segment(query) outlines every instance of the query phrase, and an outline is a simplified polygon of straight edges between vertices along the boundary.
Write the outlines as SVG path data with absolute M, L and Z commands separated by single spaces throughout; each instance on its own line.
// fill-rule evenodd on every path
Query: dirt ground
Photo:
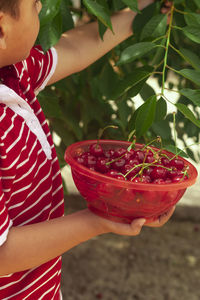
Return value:
M 98 299 L 107 300 L 200 300 L 200 207 L 178 206 L 172 218 L 166 225 L 161 228 L 154 229 L 145 227 L 140 235 L 136 237 L 124 237 L 111 234 L 98 237 L 86 242 L 71 250 L 63 256 L 62 289 L 64 300 L 94 300 Z M 85 208 L 85 202 L 80 196 L 67 196 L 66 201 L 67 213 Z

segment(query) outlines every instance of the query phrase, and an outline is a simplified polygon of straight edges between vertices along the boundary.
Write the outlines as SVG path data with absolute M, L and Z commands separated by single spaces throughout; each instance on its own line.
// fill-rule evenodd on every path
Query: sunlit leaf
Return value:
M 141 42 L 128 47 L 122 52 L 118 62 L 117 61 L 117 65 L 119 65 L 131 62 L 139 58 L 148 53 L 157 46 L 157 45 L 151 42 Z
M 140 10 L 138 8 L 138 1 L 136 0 L 122 0 L 122 2 L 126 4 L 130 9 L 136 12 L 140 12 Z
M 198 70 L 200 70 L 200 59 L 197 54 L 188 49 L 182 48 L 180 48 L 180 51 L 186 61 L 190 63 L 192 67 Z
M 184 77 L 190 80 L 196 84 L 196 85 L 200 86 L 200 71 L 198 71 L 190 69 L 182 69 L 184 70 L 180 70 L 178 73 Z
M 186 36 L 193 41 L 197 43 L 200 43 L 200 26 L 187 26 L 181 29 L 183 30 L 183 31 Z
M 145 101 L 145 103 L 140 106 L 135 122 L 136 133 L 137 137 L 139 137 L 143 135 L 150 127 L 152 124 L 154 120 L 156 107 L 156 96 L 154 95 Z
M 200 90 L 194 90 L 187 88 L 185 89 L 181 89 L 180 91 L 181 95 L 182 95 L 191 100 L 195 105 L 200 106 Z
M 84 5 L 86 6 L 88 10 L 98 18 L 104 25 L 112 30 L 112 25 L 109 12 L 106 8 L 95 1 L 93 0 L 83 0 Z
M 164 35 L 166 31 L 167 25 L 167 16 L 164 14 L 160 14 L 152 17 L 149 22 L 147 22 L 142 31 L 141 36 L 141 40 L 143 40 L 150 37 L 158 37 Z
M 200 121 L 196 119 L 196 118 L 193 112 L 185 105 L 181 103 L 176 103 L 178 104 L 175 104 L 179 111 L 188 119 L 198 127 L 200 128 Z

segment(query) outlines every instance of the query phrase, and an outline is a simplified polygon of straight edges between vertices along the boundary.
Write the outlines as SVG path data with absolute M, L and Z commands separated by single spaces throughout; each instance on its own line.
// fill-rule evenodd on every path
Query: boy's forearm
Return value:
M 63 34 L 63 35 L 58 43 L 55 47 L 58 53 L 58 63 L 56 71 L 51 79 L 49 83 L 50 84 L 63 78 L 73 73 L 79 72 L 91 64 L 104 55 L 117 45 L 132 35 L 132 23 L 136 14 L 136 13 L 128 9 L 125 9 L 114 14 L 111 19 L 114 35 L 109 28 L 104 35 L 104 40 L 102 41 L 99 35 L 97 22 L 89 23 L 71 30 Z M 142 9 L 154 0 L 139 0 L 139 8 Z
M 20 227 L 13 227 L 10 231 L 6 242 L 0 248 L 0 276 L 32 268 L 42 264 L 62 254 L 68 250 L 85 241 L 104 232 L 103 226 L 100 226 L 101 222 L 97 222 L 98 218 L 87 210 L 84 210 L 77 213 L 41 223 Z

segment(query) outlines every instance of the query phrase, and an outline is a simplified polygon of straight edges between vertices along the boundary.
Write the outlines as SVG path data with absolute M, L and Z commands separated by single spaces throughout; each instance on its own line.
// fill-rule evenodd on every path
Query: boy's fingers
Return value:
M 131 222 L 131 224 L 116 223 L 116 222 L 113 223 L 114 227 L 112 231 L 111 229 L 111 232 L 121 235 L 131 236 L 135 236 L 139 234 L 140 234 L 142 227 L 146 221 L 146 219 L 140 218 L 141 219 L 136 219 Z
M 170 219 L 174 212 L 175 208 L 175 206 L 172 207 L 172 208 L 162 215 L 157 219 L 153 222 L 145 224 L 147 225 L 145 226 L 152 227 L 160 227 L 162 226 Z
M 142 219 L 137 219 L 133 220 L 131 224 L 130 223 L 131 230 L 133 235 L 138 235 L 141 231 L 143 225 L 145 224 L 146 220 L 147 219 L 140 218 Z

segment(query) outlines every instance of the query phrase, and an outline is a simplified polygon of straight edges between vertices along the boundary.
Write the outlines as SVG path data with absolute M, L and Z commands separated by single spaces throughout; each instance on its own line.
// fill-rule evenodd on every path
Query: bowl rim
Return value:
M 144 183 L 137 183 L 129 181 L 125 181 L 117 179 L 110 177 L 98 172 L 93 171 L 82 165 L 78 163 L 73 157 L 72 153 L 74 153 L 75 149 L 81 148 L 83 146 L 88 146 L 88 147 L 92 144 L 97 142 L 97 139 L 93 140 L 87 140 L 76 142 L 68 146 L 65 151 L 64 158 L 66 163 L 70 165 L 73 174 L 73 169 L 83 175 L 87 176 L 91 179 L 99 180 L 103 183 L 108 184 L 108 183 L 113 184 L 119 187 L 130 189 L 144 190 L 155 191 L 164 191 L 185 189 L 195 183 L 197 179 L 198 174 L 197 170 L 194 165 L 193 165 L 188 161 L 182 157 L 178 156 L 181 160 L 183 160 L 186 165 L 189 166 L 190 178 L 184 181 L 177 183 L 162 184 Z M 127 141 L 115 140 L 101 139 L 98 143 L 108 145 L 119 144 L 120 147 L 127 147 L 132 143 Z M 165 154 L 174 155 L 171 151 L 163 150 Z M 140 147 L 145 145 L 143 144 L 135 143 Z M 160 150 L 157 147 L 151 146 L 153 149 Z

